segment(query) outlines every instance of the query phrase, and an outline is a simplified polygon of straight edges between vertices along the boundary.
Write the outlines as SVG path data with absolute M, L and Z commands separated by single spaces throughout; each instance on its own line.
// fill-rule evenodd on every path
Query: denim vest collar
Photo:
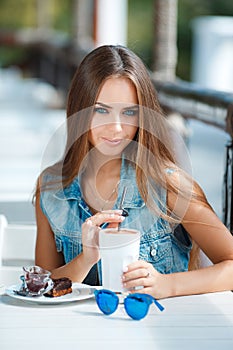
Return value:
M 145 205 L 145 204 L 137 188 L 135 171 L 133 167 L 130 163 L 126 161 L 124 157 L 122 157 L 121 171 L 120 178 L 120 182 L 118 190 L 118 197 L 116 203 L 115 201 L 114 209 L 119 208 L 120 203 L 122 194 L 125 186 L 127 188 L 124 203 L 124 208 L 139 208 Z M 75 200 L 81 203 L 82 199 L 82 194 L 80 186 L 80 176 L 77 176 L 69 186 L 63 189 L 58 190 L 52 195 L 59 200 L 66 200 L 64 201 Z

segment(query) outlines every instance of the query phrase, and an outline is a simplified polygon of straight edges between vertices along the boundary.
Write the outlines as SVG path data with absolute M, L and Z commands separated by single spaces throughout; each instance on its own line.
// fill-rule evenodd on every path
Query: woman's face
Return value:
M 103 85 L 97 98 L 94 108 L 94 112 L 91 124 L 91 128 L 89 134 L 89 142 L 101 152 L 106 155 L 119 155 L 133 139 L 136 133 L 138 128 L 139 110 L 136 89 L 133 83 L 128 78 L 118 78 L 114 77 L 107 80 Z

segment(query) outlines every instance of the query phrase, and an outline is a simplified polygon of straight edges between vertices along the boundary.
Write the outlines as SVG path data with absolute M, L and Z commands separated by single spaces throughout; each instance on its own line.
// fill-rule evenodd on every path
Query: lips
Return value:
M 116 139 L 102 138 L 103 142 L 111 146 L 115 146 L 119 145 L 122 141 L 122 139 Z

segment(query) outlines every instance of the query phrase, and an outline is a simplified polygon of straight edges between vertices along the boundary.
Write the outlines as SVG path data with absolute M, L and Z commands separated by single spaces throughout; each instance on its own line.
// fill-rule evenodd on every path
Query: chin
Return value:
M 121 155 L 124 149 L 124 148 L 119 147 L 113 148 L 110 149 L 106 147 L 100 146 L 99 147 L 97 146 L 96 148 L 102 155 L 107 156 L 117 156 Z

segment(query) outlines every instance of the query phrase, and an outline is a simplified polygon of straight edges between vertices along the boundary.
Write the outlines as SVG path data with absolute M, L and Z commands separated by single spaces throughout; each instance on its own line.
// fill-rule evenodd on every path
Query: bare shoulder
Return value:
M 181 170 L 177 169 L 167 175 L 168 191 L 167 200 L 170 211 L 175 214 L 174 216 L 179 217 L 180 221 L 191 237 L 213 262 L 216 263 L 228 258 L 228 259 L 232 259 L 233 255 L 233 237 L 227 228 L 218 217 L 208 202 L 204 192 L 199 184 L 190 176 Z
M 221 221 L 217 216 L 213 209 L 209 203 L 203 190 L 196 180 L 188 174 L 183 171 L 179 169 L 174 169 L 176 170 L 167 175 L 167 200 L 168 206 L 171 211 L 179 211 L 180 207 L 184 208 L 182 214 L 184 215 L 180 216 L 182 223 L 198 224 L 196 223 L 207 224 L 211 224 L 211 222 L 221 226 L 222 227 L 224 226 Z
M 167 205 L 170 211 L 174 213 L 176 217 L 182 218 L 185 217 L 190 219 L 194 213 L 197 213 L 205 208 L 213 214 L 213 210 L 208 202 L 205 194 L 201 187 L 194 178 L 181 169 L 177 168 L 173 168 L 172 171 L 167 172 L 166 178 L 167 184 Z

